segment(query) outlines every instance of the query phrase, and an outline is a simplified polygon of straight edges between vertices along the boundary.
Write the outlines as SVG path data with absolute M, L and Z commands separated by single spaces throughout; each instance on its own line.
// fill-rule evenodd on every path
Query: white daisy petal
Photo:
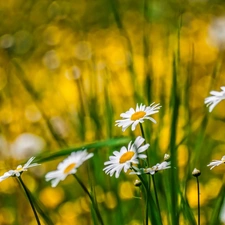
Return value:
M 49 172 L 45 175 L 46 182 L 47 181 L 51 181 L 51 183 L 52 187 L 56 187 L 58 185 L 59 181 L 63 181 L 67 176 L 71 174 L 75 174 L 77 172 L 77 168 L 83 164 L 83 163 L 94 155 L 93 153 L 89 153 L 85 150 L 79 150 L 81 151 L 72 152 L 70 156 L 68 156 L 65 160 L 58 164 L 57 169 L 57 170 Z
M 220 159 L 222 160 L 212 160 L 212 162 L 210 162 L 207 166 L 211 167 L 210 170 L 211 170 L 215 167 L 225 163 L 225 156 L 224 156 Z
M 140 155 L 139 153 L 138 158 L 143 159 L 147 158 L 147 155 L 141 154 Z
M 143 143 L 145 140 L 143 137 L 139 136 L 138 136 L 135 141 L 133 145 L 135 148 L 139 148 Z
M 136 121 L 134 121 L 132 125 L 131 130 L 134 131 L 136 127 L 139 122 L 137 119 Z
M 5 172 L 4 175 L 0 177 L 0 182 L 10 177 L 11 175 L 12 177 L 12 172 L 11 174 L 8 170 L 8 172 Z
M 145 145 L 141 147 L 138 149 L 138 153 L 144 152 L 145 151 L 149 148 L 150 144 L 145 144 Z
M 156 122 L 150 115 L 157 113 L 160 108 L 161 108 L 160 104 L 158 104 L 152 103 L 151 105 L 146 107 L 145 105 L 140 104 L 140 107 L 137 103 L 136 108 L 136 109 L 131 108 L 127 111 L 125 113 L 121 113 L 120 116 L 123 118 L 120 120 L 116 120 L 116 124 L 115 125 L 119 127 L 122 127 L 122 131 L 124 131 L 130 126 L 131 126 L 131 130 L 134 131 L 136 127 L 139 123 L 143 123 L 146 118 L 154 123 L 156 123 Z
M 222 91 L 218 92 L 219 91 L 212 91 L 209 93 L 213 96 L 210 96 L 206 98 L 205 97 L 204 103 L 205 103 L 208 108 L 209 106 L 209 112 L 213 112 L 212 111 L 217 104 L 221 101 L 225 99 L 225 88 L 223 85 L 221 88 Z

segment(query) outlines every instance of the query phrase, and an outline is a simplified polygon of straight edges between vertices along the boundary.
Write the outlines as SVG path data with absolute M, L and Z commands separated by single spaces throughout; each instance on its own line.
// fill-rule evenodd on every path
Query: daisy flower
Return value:
M 85 149 L 84 151 L 80 150 L 81 151 L 74 152 L 73 151 L 69 157 L 68 157 L 58 165 L 57 170 L 53 171 L 47 173 L 45 177 L 46 181 L 50 181 L 51 179 L 51 183 L 52 187 L 56 187 L 59 182 L 64 180 L 67 176 L 71 174 L 75 174 L 77 172 L 77 168 L 82 165 L 84 161 L 88 160 L 89 158 L 93 157 L 94 154 L 92 153 L 88 153 Z
M 220 101 L 225 99 L 225 86 L 222 86 L 221 89 L 223 91 L 217 92 L 219 91 L 211 91 L 210 94 L 213 95 L 206 98 L 205 99 L 204 104 L 205 102 L 206 106 L 209 106 L 209 112 L 213 112 L 212 111 L 214 108 Z
M 170 163 L 170 162 L 165 161 L 161 163 L 158 163 L 152 167 L 151 168 L 147 168 L 145 172 L 146 174 L 150 174 L 153 175 L 157 172 L 161 170 L 163 170 L 171 168 Z
M 139 175 L 144 174 L 149 174 L 153 175 L 157 172 L 161 170 L 165 170 L 166 169 L 171 168 L 170 163 L 170 162 L 165 161 L 161 163 L 158 163 L 152 167 L 150 168 L 140 168 L 134 167 L 132 168 L 136 171 L 134 171 L 129 174 L 135 174 Z
M 137 125 L 137 124 L 142 123 L 144 122 L 144 118 L 145 119 L 151 120 L 153 123 L 157 123 L 156 122 L 150 115 L 157 113 L 161 106 L 158 104 L 153 103 L 149 106 L 146 106 L 141 104 L 140 106 L 136 105 L 136 110 L 132 108 L 131 108 L 127 111 L 124 113 L 120 114 L 120 116 L 124 119 L 118 120 L 116 120 L 116 126 L 121 127 L 122 127 L 122 131 L 125 131 L 130 125 L 133 132 L 134 131 Z
M 113 156 L 110 156 L 108 161 L 103 164 L 107 166 L 102 170 L 107 174 L 110 174 L 112 177 L 115 172 L 115 177 L 118 178 L 123 168 L 124 172 L 131 168 L 132 164 L 138 164 L 139 162 L 138 158 L 143 159 L 148 157 L 144 154 L 140 154 L 143 152 L 147 150 L 150 145 L 148 144 L 141 146 L 144 143 L 145 139 L 140 136 L 138 136 L 134 142 L 135 143 L 130 142 L 127 149 L 124 145 L 120 150 L 120 152 L 116 151 L 113 152 Z
M 222 164 L 225 163 L 225 156 L 224 156 L 220 159 L 222 160 L 212 160 L 212 162 L 210 162 L 207 166 L 211 167 L 210 170 L 214 169 L 213 168 Z
M 32 163 L 35 158 L 36 157 L 31 157 L 24 165 L 23 167 L 22 165 L 16 166 L 18 167 L 14 170 L 8 170 L 10 171 L 3 173 L 5 174 L 0 177 L 0 182 L 12 176 L 16 176 L 18 177 L 23 173 L 21 172 L 27 171 L 28 168 L 34 167 L 39 165 L 41 164 L 36 163 Z

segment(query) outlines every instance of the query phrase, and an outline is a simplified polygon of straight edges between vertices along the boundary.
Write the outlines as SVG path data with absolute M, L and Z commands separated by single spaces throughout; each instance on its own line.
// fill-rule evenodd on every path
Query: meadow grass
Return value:
M 42 165 L 5 180 L 0 180 L 0 224 L 8 225 L 27 224 L 53 224 L 57 225 L 76 224 L 88 225 L 119 224 L 133 225 L 220 224 L 225 223 L 221 218 L 224 210 L 224 164 L 211 170 L 207 166 L 212 160 L 219 159 L 224 155 L 224 102 L 219 103 L 211 114 L 203 102 L 211 90 L 217 90 L 224 85 L 224 56 L 223 43 L 210 45 L 208 32 L 215 16 L 223 18 L 224 2 L 212 2 L 190 1 L 184 5 L 179 1 L 173 0 L 165 1 L 107 1 L 99 0 L 94 2 L 79 3 L 71 1 L 9 2 L 5 5 L 0 3 L 0 9 L 5 13 L 10 13 L 9 24 L 2 22 L 0 47 L 0 119 L 0 171 L 2 175 L 7 171 L 14 169 L 18 162 L 24 165 L 30 156 L 35 156 L 34 162 Z M 121 172 L 118 178 L 110 176 L 103 171 L 104 164 L 114 152 L 134 140 L 141 135 L 150 146 L 146 152 L 147 160 L 140 160 L 139 168 L 132 164 L 128 173 Z M 73 153 L 81 150 L 85 150 L 95 155 L 78 168 L 76 173 L 59 182 L 54 188 L 45 179 L 45 175 Z M 157 114 L 151 115 L 158 123 L 146 120 L 132 131 L 130 126 L 123 132 L 121 128 L 115 125 L 115 121 L 120 119 L 120 114 L 141 104 L 148 106 L 154 102 L 162 106 Z M 35 151 L 33 146 L 15 145 L 16 138 L 22 133 L 32 133 L 42 138 L 46 147 Z M 165 162 L 163 156 L 169 154 L 170 168 L 152 173 L 145 171 L 158 163 Z M 196 177 L 191 174 L 196 167 L 202 174 Z M 129 174 L 130 171 L 136 172 L 143 167 L 141 174 Z M 19 149 L 19 157 L 13 145 Z

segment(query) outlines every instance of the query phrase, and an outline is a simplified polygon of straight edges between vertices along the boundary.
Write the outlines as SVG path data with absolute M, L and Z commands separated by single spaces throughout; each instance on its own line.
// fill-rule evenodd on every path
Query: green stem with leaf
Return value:
M 38 217 L 38 215 L 35 209 L 32 199 L 32 197 L 31 197 L 29 192 L 20 175 L 18 178 L 17 176 L 19 183 L 20 183 L 22 187 L 25 192 L 30 204 L 32 209 L 35 216 L 35 218 L 37 222 L 38 225 L 41 225 L 40 221 Z

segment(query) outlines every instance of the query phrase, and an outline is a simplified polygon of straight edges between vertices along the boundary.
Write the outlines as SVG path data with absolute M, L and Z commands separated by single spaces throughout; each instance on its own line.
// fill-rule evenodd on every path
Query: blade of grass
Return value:
M 216 203 L 214 207 L 213 208 L 212 214 L 211 216 L 211 220 L 209 222 L 210 225 L 221 224 L 221 222 L 219 218 L 220 212 L 221 214 L 221 209 L 224 202 L 225 188 L 224 184 L 221 188 L 217 198 L 216 199 Z
M 189 224 L 196 225 L 196 221 L 191 208 L 190 207 L 190 206 L 185 196 L 180 192 L 181 204 L 181 210 L 185 220 L 187 224 Z
M 139 92 L 135 90 L 139 90 L 138 86 L 138 82 L 136 82 L 137 75 L 134 68 L 133 51 L 132 44 L 129 36 L 122 22 L 121 17 L 119 13 L 119 7 L 116 0 L 109 0 L 113 15 L 117 26 L 122 36 L 124 36 L 127 42 L 127 47 L 130 54 L 127 58 L 128 71 L 129 71 L 134 92 L 134 98 L 136 102 L 137 102 L 141 100 L 140 97 Z
M 172 224 L 178 224 L 179 220 L 178 211 L 178 198 L 179 188 L 178 177 L 177 156 L 176 136 L 177 134 L 177 126 L 179 114 L 179 107 L 180 101 L 177 88 L 177 73 L 176 58 L 174 54 L 173 61 L 173 80 L 172 84 L 171 103 L 171 113 L 172 111 L 171 118 L 171 125 L 170 132 L 171 130 L 169 149 L 170 147 L 171 163 L 170 182 L 169 182 L 171 194 L 171 200 L 170 198 L 171 204 L 171 208 L 170 206 Z
M 36 157 L 36 158 L 35 162 L 39 162 L 37 163 L 43 162 L 50 161 L 58 158 L 59 157 L 68 155 L 74 151 L 80 150 L 83 149 L 96 149 L 106 147 L 119 146 L 125 144 L 126 144 L 129 142 L 129 138 L 128 138 L 122 137 L 124 138 L 115 138 L 107 140 L 99 141 L 93 143 L 87 144 L 82 145 L 82 146 L 66 148 L 62 149 L 59 151 L 52 153 L 42 153 Z

